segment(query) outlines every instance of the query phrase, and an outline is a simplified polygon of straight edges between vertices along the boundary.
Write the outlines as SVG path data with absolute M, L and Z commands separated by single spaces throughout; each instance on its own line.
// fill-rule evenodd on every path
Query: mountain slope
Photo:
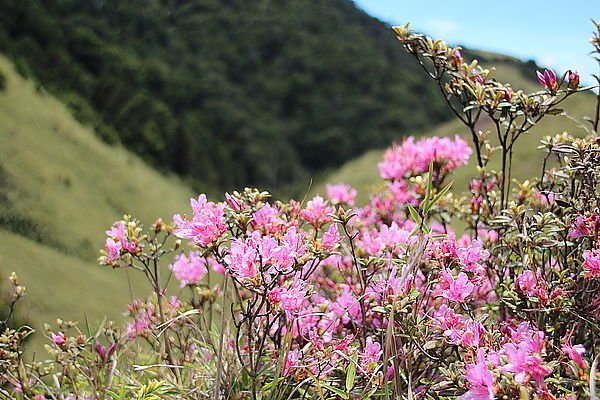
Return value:
M 304 188 L 309 175 L 328 167 L 335 167 L 368 149 L 384 146 L 401 132 L 428 127 L 450 117 L 434 87 L 404 53 L 387 26 L 364 13 L 349 0 L 334 0 L 323 2 L 292 0 L 227 1 L 215 0 L 171 1 L 160 0 L 102 1 L 59 0 L 5 0 L 0 3 L 0 48 L 14 59 L 21 70 L 69 105 L 79 120 L 91 125 L 105 140 L 117 140 L 147 160 L 186 177 L 197 188 L 227 189 L 244 185 L 281 189 L 300 183 Z
M 83 320 L 85 314 L 94 322 L 106 315 L 117 317 L 130 298 L 126 273 L 98 266 L 95 260 L 103 243 L 105 230 L 125 213 L 131 213 L 147 224 L 160 217 L 170 220 L 173 213 L 187 210 L 191 191 L 176 178 L 162 175 L 123 148 L 107 145 L 76 121 L 62 104 L 20 77 L 6 58 L 0 56 L 0 73 L 6 77 L 5 88 L 0 93 L 0 274 L 4 277 L 13 270 L 20 274 L 23 284 L 31 289 L 21 313 L 37 327 L 57 317 Z M 133 274 L 134 285 L 140 277 Z M 147 293 L 137 292 L 138 297 Z
M 544 153 L 535 149 L 544 136 L 557 134 L 566 131 L 577 136 L 585 136 L 587 132 L 571 119 L 563 116 L 547 116 L 542 122 L 532 129 L 528 134 L 521 137 L 515 149 L 513 163 L 513 178 L 522 181 L 539 175 Z M 372 150 L 346 163 L 339 168 L 324 175 L 314 186 L 312 193 L 324 193 L 326 183 L 345 182 L 359 189 L 358 203 L 364 204 L 369 200 L 369 194 L 382 187 L 377 164 L 383 160 L 384 150 Z M 475 51 L 468 54 L 480 60 L 482 65 L 496 68 L 494 75 L 499 81 L 511 83 L 515 89 L 522 89 L 526 92 L 533 92 L 541 89 L 535 80 L 535 64 L 523 63 L 506 56 Z M 578 94 L 564 103 L 564 108 L 570 117 L 583 122 L 583 117 L 593 115 L 595 105 L 593 96 L 586 94 Z M 406 132 L 418 136 L 446 136 L 461 135 L 468 143 L 472 143 L 467 130 L 457 119 L 440 124 L 424 132 Z M 456 170 L 450 178 L 454 182 L 453 191 L 458 194 L 466 190 L 471 176 L 475 174 L 476 162 L 473 156 L 469 164 Z M 483 130 L 493 128 L 484 124 L 479 128 Z M 491 165 L 498 169 L 500 160 L 495 160 L 496 164 Z

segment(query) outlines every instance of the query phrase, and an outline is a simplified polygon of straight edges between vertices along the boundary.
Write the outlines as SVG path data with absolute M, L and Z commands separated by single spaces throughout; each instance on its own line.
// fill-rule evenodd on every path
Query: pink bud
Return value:
M 225 193 L 225 200 L 228 206 L 232 209 L 237 212 L 239 212 L 242 210 L 242 206 L 239 201 L 232 196 L 228 193 Z
M 58 347 L 66 342 L 66 338 L 63 332 L 58 332 L 57 334 L 51 333 L 50 334 L 51 339 Z
M 557 89 L 558 91 L 558 86 L 556 74 L 550 69 L 547 69 L 542 73 L 539 71 L 536 72 L 539 83 L 550 91 L 555 93 Z
M 102 361 L 107 362 L 115 352 L 117 347 L 117 343 L 112 343 L 109 348 L 102 346 L 98 340 L 95 341 L 94 348 L 95 352 L 98 354 Z
M 575 90 L 579 87 L 580 81 L 580 77 L 577 71 L 569 71 L 568 80 L 568 85 L 569 89 L 574 90 Z

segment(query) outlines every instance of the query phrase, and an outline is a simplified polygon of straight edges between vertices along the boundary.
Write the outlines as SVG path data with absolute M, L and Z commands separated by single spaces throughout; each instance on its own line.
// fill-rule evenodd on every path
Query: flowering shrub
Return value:
M 22 343 L 30 331 L 5 329 L 0 344 L 3 395 L 29 399 L 129 399 L 189 398 L 276 399 L 304 398 L 513 399 L 594 399 L 600 341 L 600 196 L 597 177 L 600 172 L 600 143 L 595 137 L 598 115 L 587 139 L 575 139 L 565 134 L 544 139 L 541 146 L 549 155 L 558 155 L 559 163 L 550 169 L 545 164 L 541 178 L 510 185 L 510 156 L 518 137 L 547 115 L 555 114 L 562 100 L 580 91 L 578 76 L 573 71 L 560 78 L 548 70 L 537 75 L 543 90 L 529 95 L 493 80 L 489 71 L 463 60 L 459 49 L 397 27 L 398 38 L 442 89 L 442 95 L 471 133 L 473 151 L 462 138 L 408 138 L 388 150 L 378 168 L 387 185 L 365 207 L 353 207 L 357 191 L 345 184 L 327 186 L 327 198 L 317 196 L 305 202 L 272 202 L 269 194 L 252 188 L 226 195 L 222 202 L 210 201 L 203 195 L 191 200 L 191 215 L 174 215 L 172 225 L 159 220 L 146 230 L 131 216 L 114 223 L 99 261 L 108 267 L 136 269 L 147 278 L 152 294 L 128 305 L 129 324 L 125 327 L 106 322 L 93 333 L 81 331 L 74 323 L 62 321 L 47 329 L 51 362 L 24 363 Z M 452 171 L 467 163 L 474 150 L 479 168 L 464 197 L 453 196 L 447 183 Z M 474 129 L 480 117 L 493 120 L 496 132 L 479 133 Z M 452 230 L 452 221 L 459 218 L 469 225 L 464 235 Z M 498 156 L 503 160 L 499 171 L 491 170 L 488 160 Z M 501 146 L 495 149 L 486 137 L 495 133 Z M 13 277 L 16 301 L 24 291 Z M 165 275 L 178 281 L 180 289 L 166 283 Z

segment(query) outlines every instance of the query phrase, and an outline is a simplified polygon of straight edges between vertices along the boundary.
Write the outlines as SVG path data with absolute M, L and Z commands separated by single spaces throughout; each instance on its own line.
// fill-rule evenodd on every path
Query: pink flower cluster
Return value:
M 531 316 L 538 312 L 550 314 L 569 303 L 572 292 L 564 288 L 564 280 L 572 281 L 592 292 L 600 274 L 600 250 L 596 250 L 598 219 L 594 216 L 577 216 L 571 228 L 561 230 L 568 244 L 583 243 L 587 250 L 570 257 L 578 273 L 569 275 L 564 261 L 557 261 L 554 254 L 533 254 L 530 258 L 498 256 L 506 253 L 505 228 L 486 225 L 485 210 L 470 208 L 476 218 L 469 234 L 458 238 L 446 220 L 437 213 L 445 206 L 435 206 L 427 222 L 428 230 L 422 229 L 411 219 L 406 202 L 421 208 L 430 162 L 441 187 L 445 174 L 468 161 L 471 150 L 461 138 L 409 139 L 388 151 L 379 167 L 383 177 L 389 180 L 386 191 L 374 195 L 366 206 L 345 210 L 356 201 L 356 191 L 346 184 L 328 185 L 326 199 L 316 195 L 303 206 L 298 202 L 268 204 L 260 191 L 228 194 L 224 203 L 208 202 L 204 195 L 192 201 L 193 217 L 175 215 L 174 235 L 190 241 L 199 249 L 176 256 L 169 268 L 181 285 L 203 285 L 199 293 L 205 294 L 203 281 L 210 268 L 226 274 L 242 307 L 232 308 L 232 317 L 240 332 L 253 332 L 250 338 L 242 335 L 231 346 L 240 362 L 252 359 L 257 348 L 256 337 L 264 344 L 264 356 L 273 357 L 285 378 L 301 383 L 308 375 L 336 379 L 355 361 L 360 385 L 378 380 L 381 373 L 388 380 L 398 375 L 394 365 L 384 372 L 383 347 L 398 358 L 430 351 L 423 359 L 447 360 L 451 372 L 432 371 L 426 379 L 455 386 L 447 391 L 461 400 L 512 398 L 523 390 L 536 399 L 554 398 L 556 372 L 569 365 L 571 375 L 583 380 L 589 367 L 584 346 L 564 336 L 546 339 L 553 332 Z M 133 320 L 126 331 L 129 338 L 146 337 L 158 323 L 156 298 L 129 306 Z M 110 232 L 113 241 L 131 253 L 140 247 L 128 235 L 124 225 L 117 223 Z M 472 180 L 469 188 L 473 197 L 481 200 L 498 187 L 494 178 Z M 548 211 L 557 205 L 543 201 L 538 191 L 530 190 L 522 204 L 533 212 Z M 413 341 L 424 340 L 414 348 L 411 341 L 385 342 L 389 324 L 394 324 L 394 332 L 409 331 Z M 166 318 L 175 320 L 182 303 L 172 298 L 166 307 Z M 415 398 L 427 398 L 425 385 L 415 388 Z M 54 334 L 55 348 L 67 339 Z M 213 300 L 220 294 L 216 291 L 206 295 Z M 600 297 L 588 307 L 600 306 Z
M 582 266 L 585 272 L 585 278 L 588 279 L 596 278 L 600 278 L 600 250 L 596 249 L 592 250 L 588 250 L 583 252 L 583 256 L 584 260 Z
M 357 191 L 349 185 L 341 183 L 337 184 L 330 184 L 326 185 L 327 196 L 331 202 L 331 203 L 335 205 L 340 204 L 346 204 L 350 206 L 354 205 L 355 200 L 357 195 Z
M 190 284 L 198 284 L 208 272 L 206 259 L 201 254 L 199 251 L 194 251 L 187 254 L 182 254 L 177 256 L 174 261 L 169 267 L 175 276 L 176 279 L 180 281 L 180 287 Z
M 329 203 L 320 196 L 315 196 L 312 200 L 308 201 L 306 208 L 302 210 L 300 214 L 303 219 L 308 222 L 312 225 L 317 229 L 327 223 L 332 222 L 332 217 L 328 214 L 332 214 L 335 210 L 334 207 L 330 206 Z
M 410 176 L 424 173 L 428 171 L 429 165 L 433 162 L 435 167 L 439 168 L 440 173 L 445 174 L 453 170 L 462 165 L 466 165 L 472 152 L 471 148 L 468 145 L 461 137 L 457 136 L 453 140 L 445 137 L 438 137 L 424 138 L 417 141 L 412 137 L 408 137 L 401 145 L 394 145 L 384 153 L 384 161 L 378 164 L 380 172 L 382 178 L 390 180 L 401 180 Z
M 190 220 L 185 214 L 183 217 L 179 214 L 174 215 L 173 220 L 175 224 L 174 234 L 183 239 L 187 239 L 200 246 L 206 247 L 212 244 L 224 234 L 227 228 L 224 212 L 225 208 L 225 204 L 219 203 L 208 202 L 206 197 L 203 193 L 197 200 L 191 198 L 191 206 L 194 214 Z
M 127 253 L 136 254 L 139 249 L 136 241 L 129 238 L 127 231 L 126 222 L 121 220 L 114 223 L 110 230 L 106 231 L 107 236 L 104 249 L 106 253 L 105 262 L 107 264 L 113 264 L 122 254 Z

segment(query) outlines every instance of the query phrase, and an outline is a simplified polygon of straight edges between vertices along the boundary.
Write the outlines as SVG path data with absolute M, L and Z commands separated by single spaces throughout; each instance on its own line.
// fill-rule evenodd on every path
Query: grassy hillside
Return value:
M 336 167 L 367 149 L 384 146 L 398 132 L 429 127 L 450 117 L 433 84 L 418 73 L 419 67 L 402 51 L 389 27 L 358 9 L 351 0 L 308 1 L 288 0 L 269 1 L 221 0 L 164 1 L 160 0 L 100 1 L 44 0 L 0 0 L 0 49 L 14 59 L 22 72 L 29 75 L 71 107 L 77 118 L 92 126 L 105 140 L 118 140 L 135 153 L 189 179 L 190 183 L 208 185 L 220 189 L 252 185 L 282 190 L 327 167 Z M 407 94 L 416 92 L 423 101 L 414 103 Z
M 59 102 L 20 77 L 6 58 L 0 56 L 0 71 L 6 80 L 4 90 L 0 91 L 0 271 L 3 276 L 14 270 L 22 277 L 23 284 L 31 289 L 22 313 L 35 325 L 58 317 L 82 320 L 85 312 L 92 322 L 107 314 L 116 318 L 130 297 L 125 271 L 111 271 L 95 263 L 107 227 L 124 213 L 130 213 L 149 223 L 159 216 L 169 220 L 174 212 L 187 210 L 191 191 L 175 178 L 162 175 L 123 148 L 106 145 L 89 130 L 81 126 Z
M 535 176 L 539 176 L 543 153 L 536 149 L 542 137 L 567 131 L 572 134 L 582 136 L 586 132 L 574 122 L 563 116 L 548 116 L 528 134 L 521 137 L 515 149 L 513 175 L 515 179 L 522 180 Z M 358 203 L 363 204 L 368 201 L 369 195 L 381 185 L 377 164 L 382 160 L 384 150 L 371 150 L 327 174 L 314 186 L 313 193 L 325 193 L 325 183 L 333 183 L 342 182 L 350 184 L 359 190 Z M 494 76 L 500 81 L 511 83 L 514 89 L 522 89 L 527 92 L 535 91 L 540 89 L 533 77 L 524 74 L 525 70 L 511 58 L 497 54 L 474 52 L 475 56 L 483 61 L 482 66 L 493 65 L 497 68 Z M 582 122 L 582 117 L 592 115 L 594 108 L 594 99 L 591 95 L 581 94 L 572 98 L 563 105 L 569 115 Z M 457 119 L 441 124 L 426 132 L 426 136 L 436 136 L 461 135 L 471 144 L 470 137 L 466 128 Z M 453 174 L 454 191 L 459 193 L 467 188 L 468 183 L 475 170 L 476 161 L 473 156 L 469 165 L 461 168 Z M 481 130 L 490 129 L 491 126 L 486 127 L 484 122 L 480 128 Z

